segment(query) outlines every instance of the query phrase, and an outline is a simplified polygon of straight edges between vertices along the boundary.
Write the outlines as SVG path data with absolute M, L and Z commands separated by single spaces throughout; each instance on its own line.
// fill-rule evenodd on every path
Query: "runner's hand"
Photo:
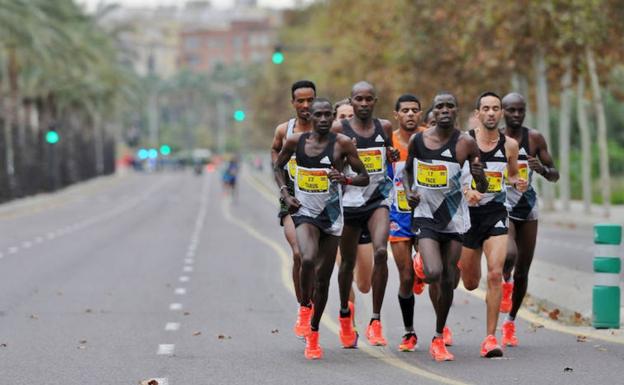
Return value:
M 479 157 L 476 157 L 474 161 L 470 164 L 471 174 L 474 176 L 480 175 L 483 176 L 485 175 L 484 170 L 484 164 L 479 161 Z
M 336 182 L 342 184 L 346 184 L 346 176 L 341 172 L 333 168 L 328 172 L 328 176 L 331 182 Z
M 520 192 L 524 192 L 527 191 L 528 187 L 528 183 L 526 179 L 520 178 L 517 180 L 514 187 Z
M 298 199 L 293 196 L 290 195 L 284 199 L 285 202 L 288 208 L 288 210 L 289 214 L 293 214 L 297 212 L 301 205 L 301 204 L 298 200 Z
M 397 149 L 393 147 L 387 147 L 387 157 L 391 162 L 395 162 L 399 160 L 400 156 L 400 151 Z
M 476 206 L 480 201 L 483 195 L 483 194 L 476 190 L 468 189 L 470 190 L 467 190 L 464 196 L 469 206 Z
M 419 193 L 413 190 L 412 191 L 406 192 L 406 198 L 411 208 L 415 208 L 419 205 L 420 201 L 420 197 L 421 198 Z
M 528 162 L 530 169 L 536 172 L 542 176 L 545 169 L 543 165 L 540 160 L 534 157 L 530 156 L 528 156 Z

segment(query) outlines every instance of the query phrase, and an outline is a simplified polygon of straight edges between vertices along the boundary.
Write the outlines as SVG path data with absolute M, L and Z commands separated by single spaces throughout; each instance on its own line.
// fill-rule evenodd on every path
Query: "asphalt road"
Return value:
M 485 332 L 485 306 L 481 299 L 458 289 L 448 323 L 455 333 L 454 362 L 435 363 L 427 352 L 434 329 L 434 316 L 428 296 L 417 297 L 415 326 L 420 339 L 418 352 L 402 353 L 395 351 L 403 331 L 397 299 L 397 275 L 394 263 L 389 260 L 389 285 L 382 315 L 388 347 L 369 347 L 361 338 L 359 350 L 341 350 L 337 334 L 338 294 L 334 276 L 320 338 L 326 356 L 321 361 L 309 362 L 303 356 L 303 343 L 291 333 L 297 308 L 288 275 L 290 259 L 276 216 L 276 201 L 269 190 L 252 178 L 243 177 L 237 199 L 224 198 L 217 174 L 197 176 L 184 172 L 105 178 L 85 186 L 55 194 L 30 204 L 0 207 L 0 385 L 138 384 L 141 380 L 156 378 L 161 385 L 248 384 L 441 384 L 622 384 L 623 344 L 601 340 L 578 342 L 573 328 L 561 333 L 523 320 L 517 322 L 521 347 L 506 349 L 503 359 L 490 360 L 479 358 L 479 346 Z M 371 312 L 370 294 L 358 295 L 356 317 L 361 333 Z

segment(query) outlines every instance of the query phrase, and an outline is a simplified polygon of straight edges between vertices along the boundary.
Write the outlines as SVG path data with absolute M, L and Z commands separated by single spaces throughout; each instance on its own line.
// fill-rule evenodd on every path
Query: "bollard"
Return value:
M 594 227 L 594 241 L 595 247 L 593 264 L 594 274 L 594 281 L 592 302 L 593 312 L 592 323 L 594 328 L 620 328 L 620 280 L 619 275 L 621 271 L 620 248 L 622 237 L 622 226 L 611 224 L 596 224 Z

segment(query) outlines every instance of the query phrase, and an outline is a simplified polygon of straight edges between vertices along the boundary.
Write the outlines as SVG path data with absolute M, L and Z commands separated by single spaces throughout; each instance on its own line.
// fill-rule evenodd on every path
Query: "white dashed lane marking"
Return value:
M 181 303 L 172 303 L 171 305 L 170 303 L 169 309 L 172 311 L 176 311 L 181 310 L 183 306 L 182 305 Z
M 193 272 L 193 267 L 191 266 L 184 266 L 183 271 L 186 272 Z
M 165 326 L 165 331 L 175 331 L 179 330 L 180 326 L 180 323 L 172 322 L 168 322 Z
M 174 292 L 177 295 L 185 295 L 186 293 L 186 289 L 184 288 L 176 288 Z
M 173 344 L 160 344 L 158 347 L 157 354 L 160 355 L 171 355 L 173 354 L 175 349 L 175 345 Z
M 180 278 L 179 276 L 179 281 L 182 282 L 187 282 L 191 279 L 187 276 L 181 276 Z

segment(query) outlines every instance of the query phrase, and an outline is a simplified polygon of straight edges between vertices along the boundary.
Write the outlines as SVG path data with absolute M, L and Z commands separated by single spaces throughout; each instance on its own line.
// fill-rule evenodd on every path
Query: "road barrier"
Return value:
M 620 328 L 620 300 L 621 296 L 620 283 L 621 262 L 620 255 L 620 246 L 622 238 L 622 226 L 613 224 L 596 224 L 594 227 L 594 241 L 595 247 L 593 263 L 594 277 L 592 304 L 593 311 L 592 322 L 594 328 Z

